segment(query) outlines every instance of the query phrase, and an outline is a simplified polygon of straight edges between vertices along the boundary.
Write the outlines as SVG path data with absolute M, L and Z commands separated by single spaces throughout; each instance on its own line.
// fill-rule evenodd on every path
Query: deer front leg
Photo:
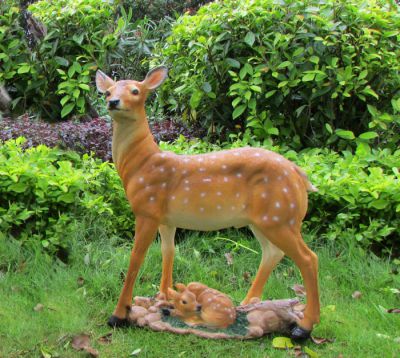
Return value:
M 131 307 L 133 289 L 137 275 L 149 247 L 155 238 L 158 226 L 158 222 L 154 219 L 143 217 L 136 217 L 136 224 L 134 244 L 132 249 L 128 271 L 125 280 L 118 302 L 113 314 L 109 319 L 108 324 L 113 327 L 125 326 L 128 324 L 127 317 Z
M 164 225 L 160 225 L 159 231 L 161 238 L 162 262 L 162 275 L 160 287 L 160 292 L 164 294 L 168 298 L 168 288 L 172 288 L 173 280 L 173 266 L 175 250 L 174 240 L 176 229 L 177 228 Z

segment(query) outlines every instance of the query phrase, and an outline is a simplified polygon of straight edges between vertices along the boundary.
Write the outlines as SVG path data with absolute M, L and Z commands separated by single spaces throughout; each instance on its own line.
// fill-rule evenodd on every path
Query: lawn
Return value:
M 135 328 L 112 330 L 105 324 L 116 302 L 128 262 L 130 244 L 117 238 L 107 238 L 100 228 L 92 228 L 78 223 L 70 239 L 71 244 L 68 264 L 50 258 L 34 247 L 23 249 L 16 240 L 11 242 L 0 235 L 0 357 L 83 357 L 87 353 L 75 351 L 71 345 L 71 337 L 81 333 L 90 334 L 92 346 L 99 351 L 101 357 L 130 357 L 132 352 L 140 350 L 138 357 L 282 357 L 294 355 L 293 351 L 282 351 L 272 348 L 272 336 L 250 341 L 213 341 L 190 336 L 178 336 L 167 333 L 156 333 L 143 329 Z M 320 285 L 322 309 L 321 323 L 314 330 L 314 336 L 334 339 L 333 343 L 317 345 L 309 341 L 302 344 L 323 357 L 393 357 L 400 355 L 400 315 L 387 313 L 386 309 L 400 307 L 399 298 L 394 289 L 400 287 L 400 278 L 391 261 L 366 254 L 356 246 L 340 246 L 334 242 L 330 244 L 320 243 L 315 237 L 307 236 L 306 240 L 320 257 Z M 239 304 L 250 284 L 248 274 L 254 275 L 259 263 L 259 248 L 257 242 L 246 233 L 232 230 L 216 233 L 181 233 L 177 240 L 177 251 L 174 275 L 176 281 L 187 282 L 198 280 L 227 293 Z M 290 260 L 284 259 L 274 272 L 265 290 L 265 298 L 284 298 L 295 297 L 290 287 L 301 280 L 299 273 Z M 155 293 L 160 279 L 161 265 L 160 242 L 152 245 L 137 282 L 135 295 L 150 295 Z M 98 339 L 112 331 L 111 343 L 103 344 Z M 223 254 L 233 251 L 233 264 L 229 266 Z M 351 296 L 354 291 L 361 291 L 361 297 L 356 299 Z M 231 243 L 228 238 L 240 244 Z

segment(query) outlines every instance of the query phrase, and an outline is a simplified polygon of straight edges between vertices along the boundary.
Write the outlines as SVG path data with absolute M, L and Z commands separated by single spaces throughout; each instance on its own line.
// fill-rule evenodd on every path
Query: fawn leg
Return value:
M 160 292 L 165 294 L 168 298 L 168 288 L 172 288 L 173 280 L 173 266 L 175 250 L 174 240 L 176 229 L 177 228 L 164 225 L 159 225 L 159 231 L 161 238 L 162 262 L 162 275 L 160 287 Z
M 155 238 L 158 226 L 158 222 L 153 219 L 145 217 L 136 217 L 136 224 L 134 244 L 131 254 L 129 266 L 125 281 L 117 304 L 113 314 L 109 319 L 108 324 L 113 327 L 127 325 L 127 321 L 126 317 L 131 307 L 134 284 L 138 273 L 147 251 L 150 245 Z
M 281 260 L 283 258 L 284 254 L 278 247 L 273 244 L 254 226 L 250 226 L 250 228 L 260 244 L 262 249 L 262 257 L 258 271 L 254 280 L 251 287 L 248 292 L 245 299 L 243 300 L 242 304 L 248 304 L 253 297 L 261 298 L 263 289 L 271 273 L 276 266 Z

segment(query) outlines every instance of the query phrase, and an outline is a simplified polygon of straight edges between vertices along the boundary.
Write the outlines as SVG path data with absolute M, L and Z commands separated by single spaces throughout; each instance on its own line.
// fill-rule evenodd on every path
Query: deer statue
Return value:
M 252 297 L 261 297 L 264 286 L 271 272 L 286 253 L 300 269 L 307 293 L 307 304 L 304 315 L 292 332 L 292 338 L 305 338 L 309 336 L 314 324 L 319 322 L 320 309 L 318 287 L 318 260 L 316 254 L 310 250 L 303 240 L 300 229 L 307 210 L 307 192 L 316 190 L 299 167 L 279 154 L 258 148 L 241 148 L 198 155 L 181 155 L 161 151 L 155 142 L 149 128 L 145 110 L 145 102 L 149 93 L 161 85 L 167 77 L 167 68 L 162 66 L 149 71 L 143 81 L 125 80 L 115 81 L 99 70 L 96 74 L 96 83 L 98 91 L 105 94 L 107 106 L 113 121 L 112 154 L 114 163 L 123 184 L 126 195 L 136 219 L 134 242 L 127 274 L 117 305 L 108 323 L 112 326 L 125 326 L 130 308 L 134 284 L 139 270 L 149 247 L 159 230 L 161 239 L 162 261 L 162 273 L 160 291 L 168 297 L 168 288 L 172 288 L 172 277 L 174 254 L 174 237 L 176 228 L 206 231 L 233 227 L 249 227 L 261 245 L 262 257 L 257 274 L 243 302 L 248 303 Z
M 186 286 L 180 283 L 175 284 L 178 291 L 168 288 L 168 295 L 172 298 L 174 307 L 174 314 L 185 322 L 190 325 L 202 325 L 211 328 L 226 328 L 234 322 L 236 318 L 236 311 L 232 301 L 228 296 L 219 291 L 197 282 L 192 282 Z

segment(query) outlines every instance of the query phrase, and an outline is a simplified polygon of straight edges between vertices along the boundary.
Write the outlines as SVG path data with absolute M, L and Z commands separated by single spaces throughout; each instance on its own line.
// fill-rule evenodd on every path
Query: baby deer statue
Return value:
M 180 318 L 186 323 L 190 325 L 200 325 L 212 328 L 226 328 L 234 322 L 236 318 L 236 311 L 232 301 L 228 296 L 217 290 L 197 282 L 192 282 L 186 286 L 180 283 L 175 284 L 178 291 L 168 288 L 168 295 L 173 300 L 174 309 L 173 314 Z
M 307 210 L 307 192 L 316 190 L 298 166 L 276 153 L 258 148 L 243 148 L 198 155 L 179 155 L 169 152 L 162 152 L 155 142 L 149 128 L 145 108 L 145 101 L 149 93 L 161 85 L 167 77 L 167 69 L 161 66 L 150 71 L 143 81 L 123 80 L 116 82 L 98 70 L 96 76 L 97 89 L 105 95 L 108 109 L 113 121 L 112 155 L 115 166 L 123 183 L 126 195 L 136 219 L 135 237 L 127 275 L 115 310 L 109 321 L 110 326 L 122 326 L 127 324 L 127 318 L 131 305 L 134 283 L 147 251 L 159 231 L 161 237 L 162 265 L 161 292 L 168 295 L 168 288 L 172 287 L 172 274 L 174 255 L 174 239 L 176 228 L 207 231 L 233 227 L 249 226 L 262 247 L 262 258 L 257 274 L 243 302 L 247 304 L 252 297 L 260 297 L 267 279 L 278 262 L 287 254 L 299 268 L 304 280 L 307 296 L 307 304 L 304 315 L 292 332 L 293 339 L 308 337 L 315 323 L 319 322 L 320 310 L 318 287 L 318 258 L 303 241 L 300 229 Z

